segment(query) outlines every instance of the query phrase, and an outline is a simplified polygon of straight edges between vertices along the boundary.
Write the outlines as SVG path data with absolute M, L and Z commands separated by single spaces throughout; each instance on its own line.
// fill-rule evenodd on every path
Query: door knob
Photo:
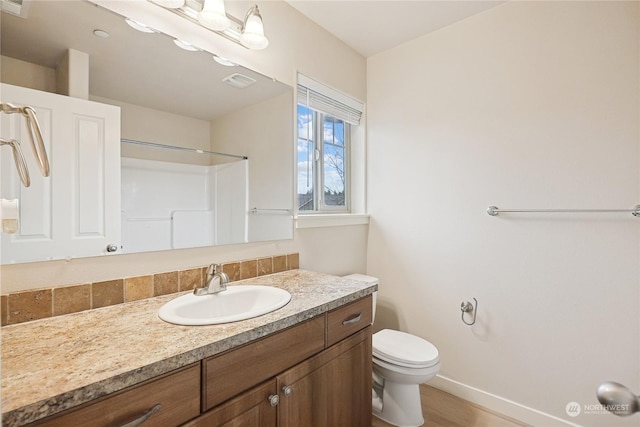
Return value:
M 268 401 L 273 408 L 279 404 L 279 397 L 276 393 L 276 395 L 271 395 L 268 397 Z
M 640 411 L 640 396 L 635 395 L 630 389 L 616 382 L 605 382 L 598 387 L 597 392 L 597 397 L 600 403 L 605 406 L 606 409 L 616 415 L 623 416 L 628 416 Z

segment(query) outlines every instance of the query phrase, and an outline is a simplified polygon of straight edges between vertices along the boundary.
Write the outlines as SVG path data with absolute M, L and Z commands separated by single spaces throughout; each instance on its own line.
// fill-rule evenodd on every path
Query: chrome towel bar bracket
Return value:
M 635 217 L 640 217 L 640 205 L 636 205 L 633 209 L 502 209 L 495 206 L 489 206 L 486 211 L 489 216 L 496 216 L 500 213 L 630 213 Z

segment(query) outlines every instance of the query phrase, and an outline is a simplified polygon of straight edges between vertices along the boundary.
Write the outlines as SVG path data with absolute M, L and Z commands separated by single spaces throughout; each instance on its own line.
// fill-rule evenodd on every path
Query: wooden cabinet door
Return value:
M 0 149 L 1 179 L 0 194 L 3 199 L 20 199 L 19 228 L 17 234 L 2 234 L 2 263 L 23 262 L 91 256 L 106 254 L 107 244 L 120 248 L 120 108 L 114 106 L 6 84 L 1 84 L 2 101 L 19 106 L 29 105 L 35 109 L 50 163 L 50 176 L 45 178 L 41 174 L 31 149 L 24 118 L 19 114 L 0 114 L 0 129 L 2 138 L 19 140 L 30 173 L 31 186 L 27 188 L 20 183 L 9 147 Z
M 212 357 L 203 361 L 203 411 L 210 409 L 278 374 L 312 356 L 319 353 L 324 348 L 325 324 L 325 316 L 318 316 L 282 331 L 278 332 L 240 347 Z
M 331 347 L 320 354 L 285 372 L 277 377 L 278 387 L 281 398 L 278 407 L 278 426 L 283 427 L 297 427 L 301 426 L 318 427 L 342 427 L 371 426 L 371 393 L 372 371 L 371 348 L 371 326 Z
M 244 393 L 229 401 L 218 406 L 186 424 L 182 427 L 276 427 L 276 410 L 277 400 L 276 381 L 272 379 Z

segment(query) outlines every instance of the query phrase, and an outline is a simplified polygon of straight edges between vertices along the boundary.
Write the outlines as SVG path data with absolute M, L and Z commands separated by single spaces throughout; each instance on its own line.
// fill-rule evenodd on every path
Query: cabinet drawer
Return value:
M 200 412 L 200 364 L 197 363 L 141 384 L 107 396 L 86 404 L 77 409 L 70 410 L 43 420 L 35 425 L 48 426 L 59 426 L 64 427 L 89 425 L 93 427 L 106 426 L 122 426 L 141 418 L 151 411 L 143 426 L 176 426 L 198 416 Z
M 346 337 L 368 326 L 372 323 L 372 295 L 368 296 L 349 304 L 329 312 L 327 318 L 327 346 L 331 346 Z
M 203 412 L 285 370 L 299 362 L 323 350 L 325 342 L 325 316 L 319 316 L 290 328 L 205 360 L 203 364 Z

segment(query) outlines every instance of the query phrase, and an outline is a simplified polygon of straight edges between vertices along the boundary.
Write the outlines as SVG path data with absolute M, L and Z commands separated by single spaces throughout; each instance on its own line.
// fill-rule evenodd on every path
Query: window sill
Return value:
M 355 225 L 364 225 L 369 224 L 369 214 L 299 214 L 296 218 L 296 229 L 340 226 Z

